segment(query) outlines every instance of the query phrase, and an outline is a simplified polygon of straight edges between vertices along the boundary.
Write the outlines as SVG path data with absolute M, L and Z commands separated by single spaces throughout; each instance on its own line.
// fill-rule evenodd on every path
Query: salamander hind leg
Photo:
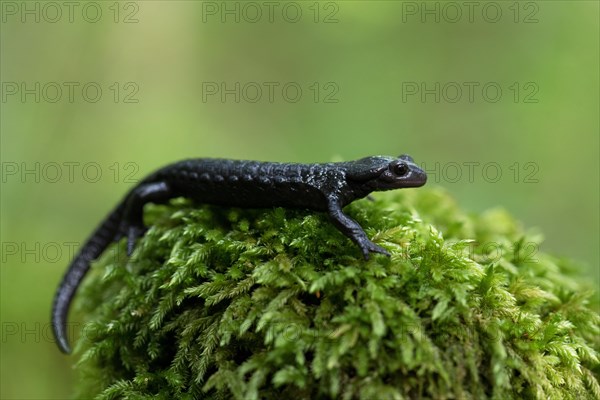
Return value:
M 129 195 L 126 201 L 125 212 L 117 235 L 117 239 L 127 235 L 127 256 L 131 255 L 135 246 L 137 239 L 143 236 L 148 229 L 143 222 L 143 209 L 145 204 L 151 202 L 160 203 L 165 202 L 173 196 L 172 191 L 166 182 L 155 182 L 143 184 L 135 188 Z
M 341 207 L 337 201 L 333 200 L 329 202 L 328 210 L 329 214 L 337 228 L 359 246 L 365 259 L 369 259 L 369 254 L 373 252 L 376 253 L 380 253 L 389 256 L 391 255 L 388 251 L 369 240 L 366 234 L 360 225 L 355 221 L 343 213 Z

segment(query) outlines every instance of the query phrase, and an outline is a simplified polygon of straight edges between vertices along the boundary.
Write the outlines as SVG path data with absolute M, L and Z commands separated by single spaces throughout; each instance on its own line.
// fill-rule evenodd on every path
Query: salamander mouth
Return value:
M 379 190 L 393 190 L 407 188 L 415 188 L 420 187 L 426 184 L 427 179 L 425 175 L 425 177 L 417 177 L 409 179 L 403 179 L 400 181 L 392 182 L 381 185 Z
M 420 187 L 425 185 L 426 183 L 426 179 L 416 179 L 418 180 L 414 180 L 404 181 L 402 187 L 409 188 L 416 187 Z

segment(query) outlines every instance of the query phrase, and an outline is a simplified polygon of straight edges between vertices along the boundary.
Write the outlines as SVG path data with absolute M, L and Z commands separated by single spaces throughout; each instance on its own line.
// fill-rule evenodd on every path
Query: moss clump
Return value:
M 539 236 L 525 233 L 509 215 L 499 209 L 472 216 L 462 213 L 447 195 L 437 190 L 421 189 L 378 194 L 376 201 L 360 200 L 346 209 L 364 227 L 372 239 L 392 252 L 392 258 L 375 255 L 366 263 L 357 248 L 331 225 L 326 215 L 298 210 L 247 210 L 197 206 L 180 198 L 165 206 L 149 206 L 145 215 L 151 227 L 130 260 L 124 256 L 124 243 L 114 246 L 92 269 L 77 304 L 88 322 L 78 343 L 81 397 L 113 398 L 306 399 L 484 399 L 571 399 L 600 398 L 599 373 L 599 316 L 587 303 L 591 294 L 570 278 L 570 263 L 539 252 Z

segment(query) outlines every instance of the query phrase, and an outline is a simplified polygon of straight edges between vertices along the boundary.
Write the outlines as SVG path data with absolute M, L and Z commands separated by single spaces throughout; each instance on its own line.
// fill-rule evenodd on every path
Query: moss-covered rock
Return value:
M 374 241 L 392 252 L 392 258 L 374 254 L 365 262 L 358 248 L 330 223 L 326 214 L 284 209 L 248 210 L 200 206 L 179 198 L 166 206 L 147 206 L 146 219 L 151 228 L 129 260 L 124 254 L 124 243 L 115 246 L 94 266 L 77 301 L 86 323 L 77 347 L 81 377 L 79 396 L 100 398 L 337 399 L 571 399 L 600 398 L 599 373 L 599 315 L 587 304 L 591 294 L 573 279 L 570 263 L 539 251 L 540 236 L 525 232 L 504 210 L 494 210 L 478 215 L 466 215 L 446 194 L 437 190 L 421 189 L 377 194 L 376 201 L 360 200 L 346 208 Z

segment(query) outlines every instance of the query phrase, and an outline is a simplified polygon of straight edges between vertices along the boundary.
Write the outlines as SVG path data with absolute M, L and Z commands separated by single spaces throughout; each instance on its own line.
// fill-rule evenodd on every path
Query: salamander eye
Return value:
M 392 170 L 394 173 L 396 175 L 400 177 L 404 176 L 409 173 L 409 168 L 407 164 L 403 163 L 399 163 L 394 165 Z

